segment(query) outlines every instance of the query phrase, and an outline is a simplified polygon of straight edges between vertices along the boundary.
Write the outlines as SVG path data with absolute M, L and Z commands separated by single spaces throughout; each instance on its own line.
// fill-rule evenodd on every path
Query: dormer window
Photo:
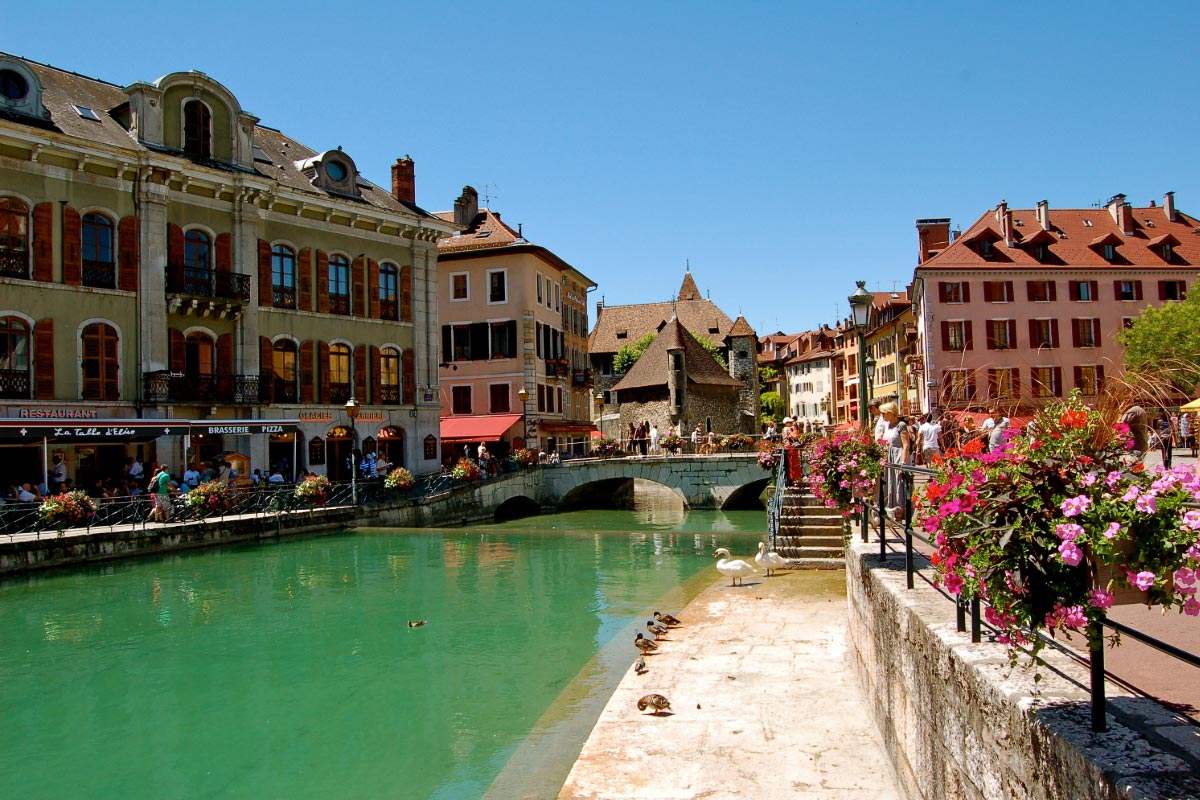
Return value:
M 979 241 L 978 249 L 979 255 L 984 258 L 990 258 L 993 254 L 993 244 L 991 240 L 986 239 Z
M 29 94 L 29 83 L 21 74 L 11 69 L 0 69 L 0 95 L 11 101 L 21 101 Z
M 333 182 L 342 182 L 346 180 L 347 176 L 347 171 L 345 166 L 341 163 L 337 161 L 329 161 L 325 163 L 326 173 Z
M 207 159 L 211 157 L 211 110 L 200 100 L 194 99 L 186 102 L 183 109 L 184 117 L 184 138 L 183 147 L 184 153 L 190 156 Z
M 316 187 L 333 193 L 357 198 L 361 196 L 357 170 L 352 159 L 339 149 L 325 152 L 319 155 L 295 162 L 297 166 Z
M 1161 252 L 1163 260 L 1167 262 L 1171 262 L 1174 256 L 1173 245 L 1169 243 L 1163 243 Z
M 42 103 L 42 86 L 37 74 L 24 63 L 17 59 L 0 54 L 0 110 L 23 116 L 46 120 L 50 120 L 50 115 Z

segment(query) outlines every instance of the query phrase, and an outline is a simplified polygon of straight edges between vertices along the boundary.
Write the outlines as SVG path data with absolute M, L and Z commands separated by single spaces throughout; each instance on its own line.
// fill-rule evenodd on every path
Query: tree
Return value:
M 773 365 L 766 365 L 759 368 L 759 374 L 760 392 L 766 392 L 771 384 L 779 378 L 779 372 Z
M 696 340 L 720 365 L 726 371 L 728 371 L 728 364 L 724 355 L 718 345 L 707 338 L 693 335 Z
M 1169 376 L 1172 382 L 1182 390 L 1192 393 L 1200 379 L 1200 291 L 1195 291 L 1183 301 L 1148 307 L 1133 321 L 1132 326 L 1118 334 L 1118 339 L 1125 347 L 1124 357 L 1126 369 L 1135 375 L 1152 376 Z
M 771 419 L 777 422 L 782 420 L 784 409 L 784 403 L 778 392 L 774 391 L 765 391 L 760 396 L 760 408 L 763 420 Z
M 614 371 L 617 375 L 626 373 L 646 351 L 655 338 L 656 334 L 652 332 L 646 334 L 634 343 L 624 345 L 619 349 L 614 357 Z

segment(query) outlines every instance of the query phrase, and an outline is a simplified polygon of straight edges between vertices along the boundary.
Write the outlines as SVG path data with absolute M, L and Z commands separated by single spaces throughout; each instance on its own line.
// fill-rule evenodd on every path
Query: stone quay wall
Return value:
M 1129 694 L 1108 683 L 1108 733 L 1092 734 L 1088 666 L 1047 646 L 1037 685 L 1027 659 L 1010 668 L 1005 646 L 987 641 L 972 645 L 969 634 L 956 631 L 953 604 L 918 577 L 912 590 L 906 589 L 902 555 L 894 554 L 883 565 L 878 561 L 878 543 L 853 542 L 846 554 L 851 659 L 903 793 L 922 800 L 1027 800 L 1040 799 L 1200 798 L 1200 731 L 1151 699 Z

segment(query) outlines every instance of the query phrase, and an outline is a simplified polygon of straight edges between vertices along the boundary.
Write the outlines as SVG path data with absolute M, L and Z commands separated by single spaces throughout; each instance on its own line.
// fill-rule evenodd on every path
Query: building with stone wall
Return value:
M 19 419 L 203 421 L 220 432 L 190 437 L 190 461 L 236 451 L 248 457 L 241 466 L 267 471 L 273 462 L 343 477 L 354 437 L 419 473 L 438 465 L 436 241 L 453 227 L 416 206 L 413 160 L 404 157 L 393 164 L 391 192 L 368 182 L 341 146 L 316 150 L 259 123 L 228 88 L 201 72 L 173 72 L 157 80 L 121 86 L 0 53 L 0 416 Z M 180 472 L 188 437 L 119 434 L 130 426 L 108 425 L 92 438 L 48 442 L 67 459 L 69 475 L 84 479 L 118 473 L 127 456 L 166 461 Z M 40 471 L 41 449 L 15 426 L 5 434 L 0 479 L 10 480 Z M 226 421 L 285 419 L 292 423 L 271 435 Z M 343 406 L 353 396 L 362 407 L 354 428 Z

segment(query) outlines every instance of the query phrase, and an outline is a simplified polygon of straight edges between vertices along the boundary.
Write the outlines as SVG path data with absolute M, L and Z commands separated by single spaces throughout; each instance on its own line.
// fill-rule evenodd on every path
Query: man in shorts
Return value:
M 161 522 L 169 521 L 172 513 L 170 492 L 173 486 L 168 466 L 164 464 L 159 466 L 159 471 L 152 477 L 150 487 L 154 505 L 150 516 L 151 520 Z

